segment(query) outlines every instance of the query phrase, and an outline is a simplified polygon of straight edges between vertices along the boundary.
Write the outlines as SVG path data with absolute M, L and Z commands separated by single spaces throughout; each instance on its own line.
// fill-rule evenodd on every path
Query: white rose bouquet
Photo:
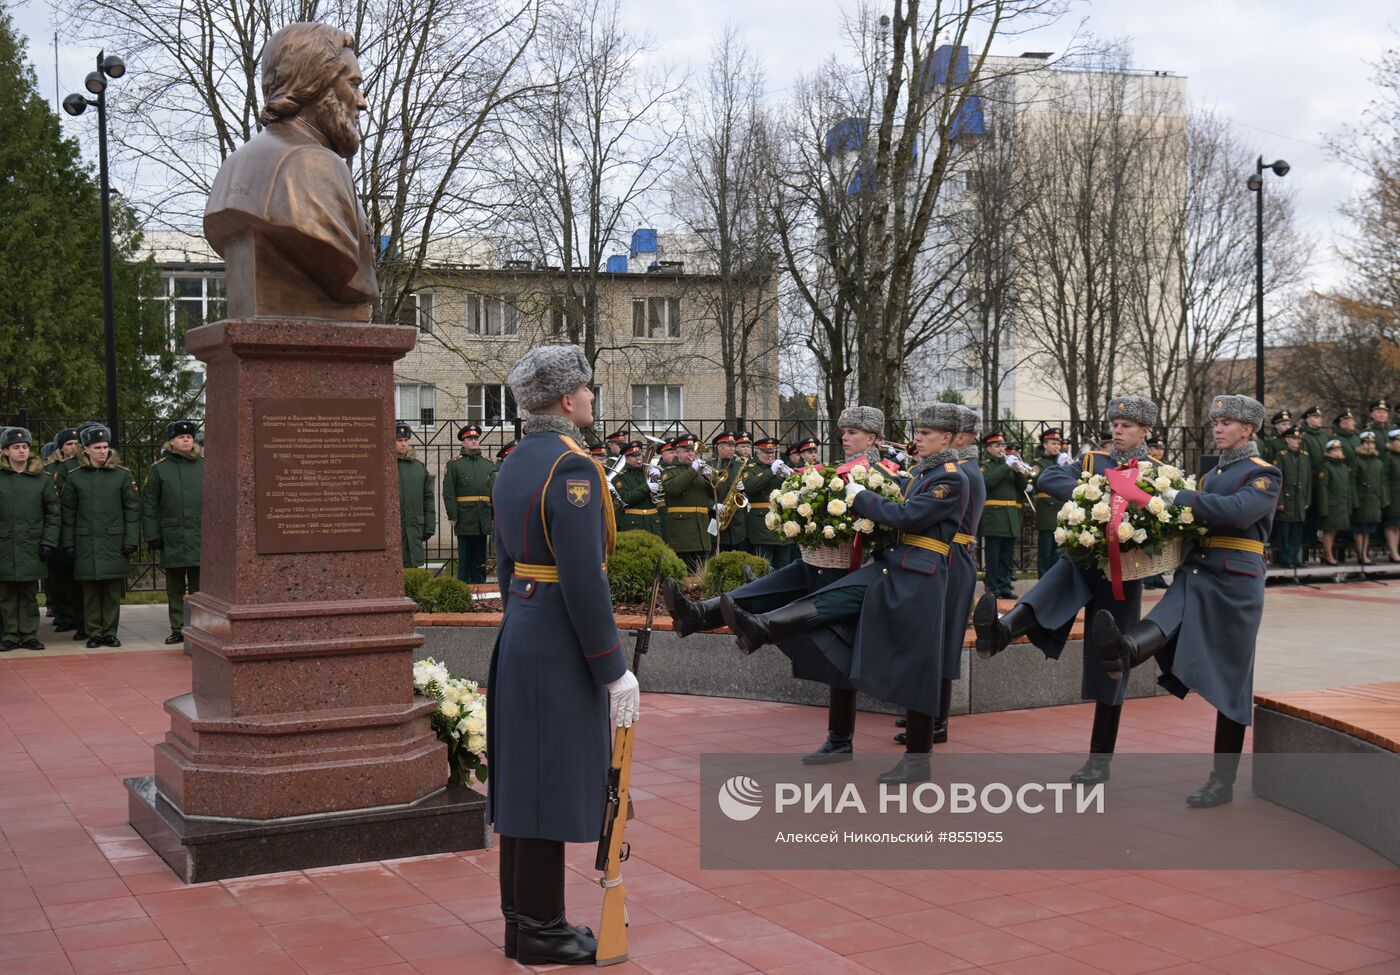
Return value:
M 770 494 L 771 508 L 764 521 L 768 528 L 790 539 L 800 539 L 804 546 L 838 548 L 850 545 L 858 535 L 862 536 L 862 549 L 869 554 L 876 546 L 892 541 L 894 532 L 870 520 L 857 516 L 846 500 L 846 480 L 836 467 L 821 467 L 790 475 L 780 487 Z M 876 468 L 857 466 L 849 470 L 849 477 L 889 500 L 902 501 L 902 491 L 897 478 Z
M 1117 527 L 1119 550 L 1124 553 L 1139 550 L 1150 556 L 1160 556 L 1168 545 L 1178 540 L 1192 541 L 1206 533 L 1206 529 L 1195 522 L 1194 512 L 1187 506 L 1166 503 L 1160 495 L 1169 489 L 1195 489 L 1197 479 L 1170 465 L 1139 464 L 1135 485 L 1149 498 L 1144 506 L 1128 504 Z M 1055 540 L 1072 560 L 1107 571 L 1109 564 L 1107 535 L 1112 518 L 1111 489 L 1107 476 L 1083 472 L 1070 500 L 1058 512 Z
M 438 736 L 448 747 L 451 780 L 467 785 L 473 776 L 480 782 L 485 782 L 488 776 L 486 761 L 486 697 L 480 692 L 476 682 L 452 677 L 445 666 L 431 658 L 413 663 L 414 691 L 437 702 L 437 708 L 430 716 L 432 726 Z

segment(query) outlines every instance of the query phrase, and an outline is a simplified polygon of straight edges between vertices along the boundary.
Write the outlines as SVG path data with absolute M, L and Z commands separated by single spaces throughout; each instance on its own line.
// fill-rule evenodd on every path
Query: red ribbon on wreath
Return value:
M 849 483 L 851 479 L 851 472 L 858 467 L 870 467 L 868 458 L 862 455 L 854 460 L 844 463 L 837 468 L 837 474 L 845 481 Z M 860 567 L 862 559 L 862 534 L 855 531 L 851 557 L 848 567 L 848 572 L 852 572 Z M 849 508 L 852 502 L 847 502 Z
M 1123 587 L 1120 544 L 1118 530 L 1129 504 L 1144 509 L 1152 497 L 1137 486 L 1138 468 L 1136 459 L 1131 461 L 1105 473 L 1110 492 L 1110 517 L 1106 530 L 1106 537 L 1109 567 L 1109 574 L 1114 599 L 1120 601 L 1125 599 Z

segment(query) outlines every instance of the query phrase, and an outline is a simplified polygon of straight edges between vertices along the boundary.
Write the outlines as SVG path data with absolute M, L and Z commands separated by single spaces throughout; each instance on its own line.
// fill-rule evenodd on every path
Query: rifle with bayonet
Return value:
M 625 961 L 628 957 L 626 895 L 620 865 L 630 857 L 630 847 L 624 839 L 626 823 L 631 814 L 629 784 L 635 728 L 635 721 L 632 726 L 616 729 L 606 787 L 606 807 L 594 867 L 604 873 L 599 882 L 605 891 L 601 921 L 597 938 L 596 965 L 605 966 Z M 662 557 L 658 556 L 649 598 L 644 628 L 635 632 L 635 647 L 632 668 L 634 676 L 638 675 L 642 657 L 648 652 L 662 581 Z

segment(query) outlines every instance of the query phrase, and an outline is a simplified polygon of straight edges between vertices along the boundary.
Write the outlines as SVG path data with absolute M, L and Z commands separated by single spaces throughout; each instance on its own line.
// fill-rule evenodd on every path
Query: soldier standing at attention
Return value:
M 781 486 L 786 477 L 782 473 L 783 465 L 777 459 L 777 441 L 765 435 L 753 443 L 755 459 L 749 473 L 745 475 L 745 492 L 749 500 L 748 510 L 740 516 L 746 518 L 746 536 L 752 552 L 768 561 L 772 569 L 779 569 L 786 565 L 796 548 L 765 523 L 771 509 L 770 494 Z
M 1357 503 L 1354 472 L 1346 460 L 1344 447 L 1340 439 L 1330 439 L 1325 446 L 1325 463 L 1315 482 L 1315 507 L 1321 533 L 1322 561 L 1327 565 L 1335 566 L 1339 564 L 1334 550 L 1337 533 L 1350 530 L 1352 513 Z
M 1351 528 L 1359 562 L 1363 566 L 1374 564 L 1369 554 L 1371 537 L 1377 532 L 1390 502 L 1388 476 L 1384 459 L 1380 457 L 1374 432 L 1369 429 L 1361 433 L 1355 460 L 1357 506 L 1353 512 Z
M 1319 530 L 1318 514 L 1316 505 L 1317 493 L 1317 481 L 1323 471 L 1326 458 L 1326 443 L 1329 438 L 1323 427 L 1323 419 L 1320 407 L 1314 404 L 1308 407 L 1302 414 L 1302 450 L 1308 457 L 1313 479 L 1312 502 L 1307 510 L 1303 527 L 1303 536 L 1305 547 L 1317 538 Z
M 1274 457 L 1285 449 L 1283 437 L 1283 431 L 1293 426 L 1293 419 L 1290 411 L 1285 408 L 1275 413 L 1270 421 L 1272 429 L 1267 432 L 1261 432 L 1257 438 L 1259 444 L 1261 456 L 1272 463 Z
M 87 639 L 82 629 L 83 612 L 81 589 L 73 577 L 73 563 L 60 547 L 50 556 L 45 589 L 48 601 L 54 610 L 54 630 L 59 633 L 76 630 L 75 638 Z M 58 450 L 46 471 L 53 478 L 56 492 L 61 500 L 65 478 L 79 466 L 82 451 L 77 428 L 64 428 L 54 438 Z
M 37 639 L 40 620 L 37 597 L 39 581 L 45 576 L 46 566 L 58 544 L 60 521 L 59 502 L 52 478 L 46 476 L 40 460 L 30 455 L 32 445 L 29 430 L 12 426 L 0 433 L 0 523 L 6 530 L 0 541 L 0 638 L 0 652 L 16 649 L 43 650 L 45 645 Z
M 1110 580 L 1100 571 L 1063 558 L 1004 616 L 998 616 L 994 594 L 988 592 L 980 599 L 974 612 L 978 654 L 984 658 L 996 655 L 1023 633 L 1049 658 L 1058 659 L 1081 607 L 1090 621 L 1101 608 L 1109 611 L 1123 630 L 1140 619 L 1142 583 L 1128 580 L 1123 583 L 1124 600 L 1115 600 Z M 1069 500 L 1082 472 L 1097 474 L 1147 458 L 1145 442 L 1157 420 L 1158 405 L 1144 397 L 1123 395 L 1110 400 L 1106 413 L 1111 425 L 1111 452 L 1089 451 L 1074 465 L 1059 464 L 1040 473 L 1036 486 L 1063 502 Z M 1089 784 L 1107 781 L 1127 687 L 1127 676 L 1113 677 L 1087 655 L 1083 656 L 1081 698 L 1095 702 L 1088 761 L 1070 777 L 1074 783 Z
M 1394 428 L 1388 431 L 1385 457 L 1389 495 L 1389 504 L 1385 511 L 1383 521 L 1384 540 L 1392 563 L 1400 563 L 1400 428 Z
M 404 568 L 422 566 L 426 560 L 426 542 L 434 535 L 436 524 L 436 508 L 431 474 L 417 457 L 411 445 L 412 430 L 407 423 L 399 422 L 396 426 L 395 445 L 399 486 L 399 502 L 401 522 L 402 558 Z
M 992 433 L 984 437 L 982 443 L 986 455 L 979 469 L 985 485 L 986 498 L 978 531 L 983 540 L 984 552 L 984 579 L 986 591 L 1002 599 L 1015 599 L 1013 560 L 1015 543 L 1020 534 L 1021 524 L 1020 507 L 1027 481 L 1026 475 L 1007 458 L 1005 441 L 1001 434 Z
M 662 485 L 667 504 L 666 537 L 669 545 L 685 561 L 689 571 L 696 571 L 712 550 L 712 537 L 708 530 L 717 502 L 716 482 L 719 475 L 695 452 L 696 440 L 691 434 L 683 434 L 674 438 L 676 462 L 662 474 Z
M 1278 508 L 1275 518 L 1274 535 L 1276 546 L 1275 560 L 1281 567 L 1294 568 L 1302 566 L 1302 550 L 1304 526 L 1311 503 L 1314 477 L 1309 456 L 1301 450 L 1302 434 L 1296 427 L 1287 427 L 1282 434 L 1284 448 L 1271 461 L 1279 468 L 1282 480 Z
M 84 428 L 81 437 L 84 450 L 78 468 L 66 477 L 61 498 L 62 521 L 60 544 L 74 561 L 74 577 L 82 584 L 86 647 L 121 647 L 117 634 L 122 596 L 129 571 L 129 557 L 138 548 L 140 512 L 136 483 L 130 471 L 120 465 L 117 453 L 110 448 L 111 435 L 105 426 L 94 424 Z
M 1210 407 L 1214 444 L 1221 452 L 1217 466 L 1201 479 L 1199 490 L 1167 490 L 1162 500 L 1191 508 L 1197 521 L 1211 530 L 1176 573 L 1168 591 L 1145 619 L 1123 628 L 1108 611 L 1101 610 L 1092 617 L 1092 636 L 1106 673 L 1118 680 L 1155 655 L 1162 674 L 1158 684 L 1182 699 L 1193 689 L 1217 709 L 1213 770 L 1207 783 L 1185 800 L 1191 808 L 1208 808 L 1230 802 L 1246 731 L 1252 717 L 1255 642 L 1262 617 L 1266 579 L 1265 544 L 1278 503 L 1283 478 L 1277 468 L 1260 458 L 1253 436 L 1265 413 L 1261 403 L 1243 395 L 1218 395 Z
M 141 497 L 142 530 L 148 548 L 159 555 L 161 568 L 165 572 L 168 611 L 171 633 L 165 640 L 166 645 L 183 642 L 184 602 L 186 596 L 200 589 L 202 494 L 203 460 L 201 451 L 194 438 L 198 425 L 189 419 L 168 423 L 162 456 L 151 466 Z
M 1377 444 L 1384 443 L 1387 439 L 1390 428 L 1391 407 L 1389 401 L 1384 398 L 1378 398 L 1369 404 L 1369 422 L 1366 428 L 1375 434 Z
M 1333 439 L 1340 441 L 1348 465 L 1355 469 L 1355 452 L 1360 440 L 1357 430 L 1357 420 L 1355 415 L 1349 408 L 1345 408 L 1334 418 Z
M 1037 532 L 1037 577 L 1043 577 L 1059 557 L 1058 547 L 1054 539 L 1054 532 L 1057 526 L 1057 514 L 1061 505 L 1046 492 L 1037 490 L 1034 494 Z M 1036 476 L 1046 468 L 1057 465 L 1062 454 L 1062 431 L 1058 428 L 1048 428 L 1039 435 L 1040 448 L 1032 465 L 1037 468 Z
M 595 843 L 603 825 L 611 725 L 629 726 L 638 716 L 640 697 L 637 680 L 627 668 L 603 565 L 613 552 L 616 534 L 608 488 L 600 469 L 580 445 L 581 429 L 592 424 L 591 369 L 577 346 L 539 346 L 526 353 L 506 378 L 519 405 L 527 411 L 522 439 L 508 467 L 501 469 L 494 494 L 497 571 L 504 616 L 490 668 L 488 819 L 501 839 L 499 880 L 506 956 L 526 965 L 594 963 L 597 943 L 589 929 L 568 925 L 565 913 L 565 843 Z
M 729 431 L 720 431 L 713 441 L 716 458 L 714 467 L 720 474 L 715 486 L 716 498 L 722 504 L 734 487 L 734 504 L 738 505 L 744 497 L 743 471 L 749 466 L 744 458 L 737 454 L 737 434 Z M 720 547 L 722 551 L 748 551 L 745 511 L 739 510 L 734 512 L 729 527 L 720 533 Z M 716 518 L 723 514 L 722 509 L 716 509 Z
M 650 478 L 642 463 L 643 448 L 640 442 L 634 442 L 624 446 L 625 469 L 614 479 L 614 486 L 620 495 L 625 506 L 618 521 L 619 531 L 644 530 L 661 537 L 661 515 L 653 503 L 653 495 L 660 492 L 660 482 Z
M 459 456 L 447 463 L 442 476 L 442 492 L 444 508 L 457 540 L 457 579 L 469 583 L 482 583 L 486 581 L 487 538 L 492 534 L 491 490 L 496 467 L 480 452 L 481 427 L 471 422 L 461 428 L 458 435 L 461 446 Z

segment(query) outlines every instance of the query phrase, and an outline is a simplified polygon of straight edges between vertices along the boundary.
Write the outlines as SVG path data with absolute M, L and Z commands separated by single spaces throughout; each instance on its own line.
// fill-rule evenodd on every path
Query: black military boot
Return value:
M 805 756 L 801 760 L 802 764 L 809 765 L 828 765 L 853 760 L 853 736 L 841 735 L 829 730 L 826 738 L 822 745 L 814 752 Z
M 1233 772 L 1227 775 L 1218 770 L 1212 772 L 1206 784 L 1189 796 L 1185 801 L 1189 808 L 1210 808 L 1231 802 L 1233 798 L 1233 786 L 1235 778 Z
M 1029 632 L 1035 621 L 1034 611 L 1027 605 L 1019 602 L 1003 616 L 998 615 L 996 595 L 987 591 L 979 600 L 973 613 L 973 623 L 976 636 L 975 647 L 980 658 L 987 659 L 1002 651 L 1015 638 Z
M 1091 753 L 1085 763 L 1069 777 L 1070 782 L 1083 785 L 1091 785 L 1106 782 L 1110 779 L 1110 769 L 1113 753 Z
M 724 620 L 721 614 L 719 598 L 702 601 L 691 601 L 684 596 L 670 578 L 663 579 L 662 592 L 663 602 L 672 620 L 673 630 L 679 638 L 700 631 L 714 629 L 724 625 Z
M 1093 641 L 1102 659 L 1105 672 L 1114 676 L 1125 674 L 1150 659 L 1166 646 L 1168 641 L 1164 632 L 1154 622 L 1143 620 L 1130 626 L 1126 632 L 1120 631 L 1114 618 L 1107 610 L 1099 610 L 1093 621 Z
M 724 620 L 736 637 L 740 648 L 745 654 L 750 654 L 765 645 L 818 626 L 822 621 L 814 601 L 808 598 L 800 599 L 767 613 L 751 614 L 741 609 L 728 593 L 720 597 L 721 612 Z
M 1106 782 L 1110 779 L 1110 767 L 1116 745 L 1116 740 L 1122 712 L 1122 705 L 1096 703 L 1090 738 L 1090 754 L 1086 762 L 1070 776 L 1070 783 L 1091 785 Z
M 532 966 L 549 965 L 591 965 L 595 963 L 597 941 L 588 929 L 569 925 L 562 914 L 546 923 L 523 915 L 517 915 L 516 959 L 520 964 Z
M 931 774 L 931 753 L 915 753 L 905 752 L 892 768 L 878 775 L 876 781 L 880 784 L 920 783 L 929 781 Z
M 514 960 L 518 955 L 518 928 L 519 916 L 512 910 L 503 905 L 502 914 L 505 922 L 504 929 L 503 950 L 506 957 Z

